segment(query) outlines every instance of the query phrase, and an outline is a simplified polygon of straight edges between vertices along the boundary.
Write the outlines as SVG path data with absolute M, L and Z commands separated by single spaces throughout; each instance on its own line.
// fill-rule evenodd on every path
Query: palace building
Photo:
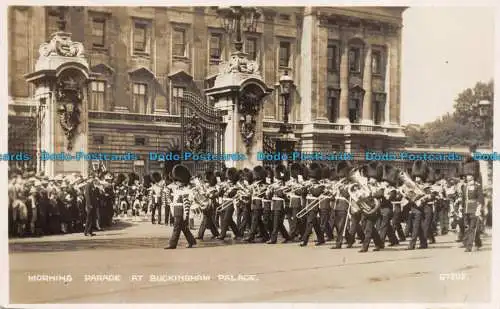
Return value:
M 33 87 L 25 79 L 26 74 L 34 71 L 40 45 L 49 41 L 51 34 L 62 29 L 72 34 L 72 40 L 83 43 L 92 74 L 86 95 L 88 104 L 88 152 L 133 152 L 141 155 L 138 160 L 105 162 L 112 172 L 136 172 L 141 174 L 161 170 L 161 164 L 148 158 L 148 152 L 162 152 L 179 149 L 181 140 L 180 101 L 185 91 L 195 90 L 204 96 L 204 90 L 212 87 L 221 63 L 229 59 L 234 39 L 224 29 L 215 7 L 68 7 L 10 6 L 9 11 L 9 151 L 37 152 L 38 104 Z M 270 88 L 278 89 L 280 77 L 287 72 L 294 80 L 290 118 L 290 122 L 299 141 L 296 149 L 302 151 L 334 151 L 360 153 L 366 151 L 392 151 L 402 149 L 404 138 L 400 125 L 401 45 L 402 15 L 405 7 L 263 7 L 256 28 L 243 29 L 243 48 L 249 59 L 257 61 L 265 84 Z M 264 104 L 263 143 L 266 151 L 273 149 L 266 140 L 276 135 L 283 118 L 282 101 L 277 90 L 266 98 Z

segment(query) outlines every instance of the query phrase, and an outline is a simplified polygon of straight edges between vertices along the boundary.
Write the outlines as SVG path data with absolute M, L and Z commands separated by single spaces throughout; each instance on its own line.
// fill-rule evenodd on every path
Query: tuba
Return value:
M 362 211 L 367 214 L 371 214 L 376 207 L 378 202 L 371 194 L 371 190 L 368 184 L 368 179 L 362 175 L 360 169 L 356 169 L 350 174 L 349 179 L 352 183 L 348 187 L 348 192 L 353 202 L 353 206 L 356 205 L 355 209 L 353 211 L 358 209 Z
M 399 179 L 402 183 L 401 190 L 402 194 L 410 200 L 414 202 L 416 202 L 423 198 L 426 194 L 420 186 L 416 184 L 406 172 L 401 171 L 399 175 Z

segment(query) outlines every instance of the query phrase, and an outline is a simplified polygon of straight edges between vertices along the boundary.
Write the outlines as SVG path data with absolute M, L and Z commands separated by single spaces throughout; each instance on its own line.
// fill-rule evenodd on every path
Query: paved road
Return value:
M 329 250 L 327 246 L 300 248 L 296 243 L 275 245 L 234 243 L 222 246 L 217 242 L 212 241 L 193 249 L 163 250 L 166 241 L 164 228 L 139 225 L 135 227 L 141 236 L 133 238 L 111 235 L 79 240 L 74 236 L 57 236 L 33 240 L 12 240 L 10 258 L 11 303 L 125 303 L 204 302 L 454 302 L 487 302 L 490 298 L 491 238 L 480 251 L 465 254 L 453 240 L 456 235 L 440 236 L 437 244 L 426 250 L 404 251 L 404 245 L 378 252 L 358 253 L 357 249 Z M 38 274 L 71 275 L 72 282 L 30 282 L 28 276 Z M 121 276 L 119 282 L 85 282 L 85 277 L 94 281 L 97 274 Z M 132 280 L 133 275 L 143 275 L 142 281 Z

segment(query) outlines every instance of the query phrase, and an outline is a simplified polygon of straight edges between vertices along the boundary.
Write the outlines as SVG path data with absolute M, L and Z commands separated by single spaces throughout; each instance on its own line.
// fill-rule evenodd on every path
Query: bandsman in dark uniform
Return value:
M 207 229 L 211 231 L 213 239 L 219 236 L 219 232 L 216 227 L 214 221 L 214 217 L 213 212 L 215 212 L 215 207 L 217 198 L 219 194 L 219 190 L 217 186 L 217 180 L 213 172 L 210 171 L 205 173 L 205 179 L 206 185 L 204 194 L 207 199 L 208 205 L 203 211 L 203 217 L 199 228 L 198 235 L 197 239 L 203 240 L 204 234 Z
M 234 205 L 237 200 L 237 194 L 240 189 L 237 184 L 239 180 L 239 171 L 235 168 L 228 168 L 227 171 L 227 179 L 223 191 L 222 205 L 228 206 L 221 212 L 222 219 L 221 226 L 221 231 L 218 239 L 223 241 L 226 237 L 227 232 L 230 228 L 232 230 L 234 239 L 238 239 L 240 235 L 236 224 L 233 219 L 233 215 L 235 210 L 235 206 Z M 229 206 L 226 205 L 229 203 Z
M 435 210 L 438 192 L 433 185 L 435 181 L 435 176 L 433 168 L 428 167 L 427 177 L 426 177 L 424 185 L 424 191 L 426 195 L 421 201 L 421 205 L 424 215 L 422 226 L 423 238 L 428 242 L 434 245 L 435 241 L 434 232 L 435 234 L 433 223 L 435 214 Z
M 272 232 L 273 227 L 272 212 L 271 208 L 272 202 L 272 200 L 268 198 L 265 194 L 262 200 L 263 209 L 262 218 L 262 220 L 268 234 L 270 235 Z M 266 179 L 265 181 L 267 185 L 268 186 L 272 185 L 275 179 L 274 178 L 274 173 L 271 167 L 267 166 L 265 167 L 266 173 Z
M 172 177 L 175 181 L 175 188 L 173 192 L 171 207 L 173 207 L 174 222 L 174 226 L 171 237 L 169 242 L 169 246 L 164 249 L 174 249 L 177 247 L 181 232 L 183 233 L 188 243 L 187 248 L 190 248 L 197 243 L 189 228 L 189 217 L 192 200 L 192 191 L 190 186 L 191 176 L 189 170 L 184 165 L 178 164 L 172 169 Z
M 285 206 L 286 200 L 286 195 L 283 190 L 285 187 L 288 178 L 287 171 L 285 165 L 280 164 L 275 167 L 275 173 L 276 179 L 274 183 L 268 187 L 267 194 L 268 199 L 272 199 L 272 208 L 273 228 L 271 234 L 271 239 L 266 243 L 271 244 L 277 244 L 278 231 L 282 235 L 284 239 L 283 243 L 289 242 L 290 237 L 284 225 Z
M 427 240 L 424 236 L 423 229 L 422 224 L 423 226 L 424 215 L 422 201 L 421 196 L 418 196 L 416 192 L 410 192 L 405 196 L 408 200 L 408 206 L 410 210 L 409 216 L 410 236 L 411 237 L 407 250 L 414 250 L 416 245 L 417 239 L 418 238 L 420 242 L 420 246 L 419 249 L 423 249 L 427 248 Z M 423 181 L 427 176 L 428 171 L 427 166 L 424 161 L 415 161 L 412 167 L 412 171 L 411 176 L 414 180 L 415 184 L 423 190 L 424 185 Z
M 343 240 L 347 233 L 348 221 L 347 223 L 349 207 L 349 194 L 346 185 L 339 185 L 338 183 L 347 177 L 350 169 L 350 165 L 343 162 L 338 162 L 332 169 L 330 173 L 330 178 L 333 184 L 337 188 L 330 203 L 333 210 L 333 219 L 334 217 L 333 225 L 337 235 L 335 245 L 330 248 L 333 249 L 341 249 L 342 247 Z
M 348 213 L 350 224 L 348 225 L 347 242 L 347 248 L 351 248 L 355 242 L 357 236 L 362 242 L 365 238 L 364 230 L 361 224 L 362 218 L 362 214 L 361 210 L 357 204 L 351 199 L 350 195 L 347 190 L 346 186 L 344 192 L 343 190 L 343 194 L 346 199 L 349 195 L 349 209 Z M 342 161 L 337 164 L 337 174 L 341 177 L 348 177 L 351 172 L 352 167 L 349 161 Z M 342 190 L 340 195 L 342 197 Z
M 463 212 L 464 216 L 464 224 L 466 228 L 464 240 L 465 252 L 471 252 L 474 244 L 479 251 L 482 244 L 479 227 L 482 213 L 484 210 L 484 197 L 481 184 L 475 177 L 478 177 L 479 173 L 477 169 L 477 163 L 471 157 L 463 166 L 463 172 L 466 178 L 465 184 L 462 188 L 462 195 L 464 208 Z
M 333 240 L 333 230 L 330 224 L 331 212 L 331 207 L 330 205 L 331 201 L 331 197 L 326 197 L 321 200 L 319 207 L 319 221 L 321 230 L 325 233 L 326 241 L 330 241 Z M 324 193 L 328 192 L 331 194 L 328 190 L 329 187 L 331 187 L 332 183 L 330 180 L 330 168 L 324 164 L 321 169 L 322 178 L 320 182 L 324 184 L 326 189 Z
M 392 202 L 391 198 L 396 198 L 395 194 L 397 190 L 392 184 L 396 180 L 393 178 L 398 176 L 388 173 L 393 170 L 396 171 L 396 169 L 391 165 L 384 164 L 386 165 L 382 165 L 382 176 L 380 180 L 382 181 L 382 187 L 384 191 L 384 195 L 380 199 L 381 203 L 380 208 L 380 218 L 378 222 L 378 226 L 380 237 L 384 244 L 387 237 L 390 242 L 390 246 L 397 245 L 399 242 L 396 236 L 395 231 L 391 222 L 394 216 L 394 205 Z
M 263 242 L 267 242 L 269 239 L 269 235 L 265 226 L 262 220 L 263 206 L 263 195 L 267 192 L 266 174 L 266 170 L 261 166 L 256 166 L 253 170 L 254 183 L 252 184 L 251 191 L 252 196 L 251 213 L 252 216 L 251 229 L 249 234 L 245 240 L 250 243 L 254 242 L 257 233 L 259 230 Z
M 384 244 L 376 228 L 376 224 L 380 216 L 380 209 L 383 197 L 383 189 L 378 184 L 382 177 L 383 170 L 382 169 L 382 165 L 378 162 L 370 162 L 365 169 L 365 173 L 368 180 L 368 189 L 370 190 L 370 194 L 374 203 L 373 208 L 369 210 L 361 208 L 363 212 L 363 216 L 365 219 L 365 225 L 364 232 L 365 236 L 362 244 L 362 248 L 358 252 L 367 252 L 371 241 L 373 239 L 375 247 L 372 251 L 378 251 L 384 248 Z
M 406 236 L 403 229 L 401 224 L 403 217 L 403 209 L 402 204 L 403 196 L 401 192 L 398 188 L 399 184 L 399 178 L 400 170 L 394 166 L 387 163 L 384 167 L 384 173 L 383 180 L 387 182 L 387 185 L 385 191 L 385 197 L 392 205 L 393 214 L 391 222 L 393 231 L 398 237 L 400 242 L 406 241 Z
M 311 163 L 309 170 L 309 174 L 310 178 L 307 191 L 307 202 L 306 207 L 312 203 L 318 203 L 321 199 L 326 197 L 322 194 L 325 192 L 325 185 L 320 183 L 321 177 L 321 169 L 318 163 Z M 325 243 L 324 232 L 321 230 L 318 218 L 318 208 L 319 204 L 307 213 L 306 226 L 304 234 L 302 238 L 301 247 L 307 246 L 309 238 L 312 233 L 313 229 L 316 234 L 317 241 L 315 245 L 321 245 Z

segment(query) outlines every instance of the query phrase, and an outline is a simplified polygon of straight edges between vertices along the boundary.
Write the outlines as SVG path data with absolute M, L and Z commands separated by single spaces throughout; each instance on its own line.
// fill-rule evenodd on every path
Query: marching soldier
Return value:
M 173 207 L 174 222 L 174 226 L 171 237 L 169 242 L 169 246 L 163 249 L 176 249 L 180 237 L 180 233 L 183 233 L 188 243 L 187 248 L 193 247 L 197 243 L 189 228 L 189 216 L 192 199 L 190 186 L 191 176 L 189 170 L 183 165 L 179 164 L 173 167 L 172 174 L 173 178 L 175 181 L 175 190 L 173 193 L 171 207 Z
M 285 186 L 287 179 L 286 171 L 286 167 L 280 164 L 275 168 L 276 181 L 274 184 L 269 186 L 267 194 L 268 198 L 272 200 L 272 208 L 273 228 L 271 234 L 271 238 L 266 244 L 276 244 L 277 240 L 278 232 L 280 232 L 284 239 L 283 243 L 289 242 L 290 237 L 284 225 L 284 210 L 286 194 L 283 190 Z
M 227 232 L 229 228 L 232 230 L 234 239 L 238 239 L 240 235 L 236 224 L 233 219 L 233 215 L 235 210 L 234 204 L 236 200 L 235 197 L 239 190 L 237 184 L 239 180 L 239 174 L 237 168 L 228 168 L 227 171 L 227 181 L 224 188 L 222 201 L 223 205 L 219 206 L 224 208 L 221 212 L 222 221 L 221 224 L 221 232 L 218 238 L 220 240 L 225 240 Z
M 269 235 L 266 229 L 262 220 L 263 205 L 263 201 L 262 196 L 266 193 L 267 189 L 266 176 L 266 170 L 261 166 L 256 166 L 253 170 L 254 183 L 251 188 L 252 200 L 251 208 L 252 218 L 251 229 L 249 234 L 245 240 L 250 243 L 254 242 L 255 237 L 257 233 L 258 228 L 263 242 L 267 242 L 269 239 Z
M 435 182 L 435 177 L 434 172 L 432 168 L 428 167 L 427 177 L 426 177 L 424 185 L 424 191 L 427 195 L 422 199 L 422 203 L 421 205 L 424 215 L 422 223 L 422 228 L 423 238 L 428 242 L 434 244 L 435 242 L 433 223 L 434 218 L 435 214 L 435 206 L 437 193 L 435 188 L 431 185 Z M 427 248 L 427 245 L 424 247 Z
M 149 198 L 149 207 L 151 210 L 151 220 L 152 224 L 156 224 L 156 222 L 161 225 L 161 216 L 162 208 L 165 208 L 166 202 L 164 197 L 165 195 L 164 189 L 161 185 L 161 176 L 158 172 L 154 172 L 152 176 L 153 183 L 151 187 Z M 158 211 L 158 219 L 159 220 L 155 221 L 155 215 Z
M 96 219 L 96 208 L 99 202 L 99 191 L 98 187 L 99 180 L 96 174 L 89 179 L 84 189 L 85 198 L 86 206 L 86 220 L 84 234 L 86 236 L 96 236 L 93 232 L 93 226 Z
M 302 177 L 302 166 L 297 163 L 292 163 L 290 167 L 290 178 L 286 184 L 288 186 L 292 187 L 288 196 L 289 202 L 290 217 L 289 220 L 290 235 L 290 239 L 293 240 L 298 236 L 303 235 L 305 227 L 303 220 L 297 218 L 297 213 L 301 210 L 302 202 L 302 196 L 304 195 L 305 191 L 302 185 L 303 182 Z
M 262 218 L 262 220 L 268 234 L 272 233 L 273 220 L 272 219 L 272 209 L 271 211 L 272 200 L 267 198 L 264 194 L 264 196 L 262 200 L 263 209 Z M 266 182 L 267 186 L 270 186 L 274 181 L 274 173 L 272 169 L 268 166 L 265 167 L 266 173 Z
M 347 242 L 347 248 L 352 248 L 357 236 L 362 242 L 365 238 L 365 234 L 363 228 L 361 224 L 362 218 L 362 214 L 361 210 L 357 204 L 354 201 L 353 202 L 347 187 L 344 187 L 345 191 L 343 190 L 340 191 L 340 196 L 344 196 L 345 198 L 349 197 L 349 209 L 348 213 L 349 219 L 351 223 L 348 225 Z M 341 177 L 348 177 L 351 172 L 352 167 L 349 161 L 342 161 L 337 164 L 337 174 Z
M 482 244 L 480 236 L 479 226 L 484 205 L 484 196 L 480 182 L 475 179 L 479 173 L 477 170 L 476 162 L 471 158 L 463 164 L 463 172 L 466 178 L 466 182 L 462 189 L 462 194 L 464 209 L 464 224 L 466 228 L 464 240 L 465 252 L 471 252 L 474 244 L 479 251 Z
M 385 197 L 392 205 L 393 214 L 391 222 L 394 233 L 399 238 L 399 242 L 402 242 L 406 240 L 406 236 L 402 227 L 403 212 L 402 205 L 403 196 L 400 190 L 398 190 L 398 179 L 400 170 L 392 165 L 384 165 L 384 173 L 383 180 L 387 182 L 387 186 L 385 190 Z M 397 238 L 393 240 L 394 244 L 397 240 Z
M 382 166 L 382 188 L 384 188 L 384 195 L 380 198 L 381 202 L 380 209 L 380 217 L 378 226 L 380 237 L 383 243 L 385 243 L 386 235 L 390 242 L 390 246 L 393 246 L 399 244 L 399 242 L 397 238 L 391 222 L 394 216 L 394 208 L 393 204 L 390 199 L 391 199 L 392 195 L 396 193 L 396 188 L 392 187 L 391 183 L 394 183 L 394 179 L 397 175 L 390 174 L 389 172 L 396 169 L 391 166 L 386 164 Z
M 341 249 L 344 237 L 346 234 L 347 224 L 347 220 L 349 215 L 348 211 L 350 210 L 349 194 L 346 186 L 339 183 L 339 182 L 344 180 L 348 175 L 349 170 L 349 166 L 345 166 L 343 162 L 338 162 L 332 169 L 330 173 L 330 178 L 334 183 L 337 188 L 333 198 L 332 198 L 330 203 L 332 207 L 333 211 L 333 225 L 337 236 L 335 245 L 330 248 L 333 249 Z
M 330 197 L 326 197 L 321 200 L 319 207 L 319 214 L 320 220 L 319 218 L 320 229 L 325 233 L 326 237 L 326 241 L 331 241 L 333 238 L 333 232 L 332 228 L 330 224 L 331 212 L 331 208 L 330 203 L 331 199 Z M 326 165 L 321 167 L 321 171 L 322 177 L 321 181 L 327 189 L 331 185 L 330 176 L 330 168 Z M 324 191 L 327 192 L 327 190 Z
M 307 214 L 307 218 L 305 231 L 300 246 L 302 247 L 307 246 L 309 238 L 311 234 L 313 229 L 316 234 L 317 241 L 316 245 L 318 246 L 325 243 L 324 234 L 320 227 L 318 220 L 318 208 L 320 200 L 325 197 L 323 194 L 325 190 L 324 184 L 320 184 L 321 174 L 321 170 L 320 166 L 316 163 L 312 163 L 309 170 L 310 182 L 310 187 L 308 188 L 306 209 L 308 207 L 313 203 L 318 204 L 310 210 Z
M 375 226 L 378 220 L 383 196 L 383 190 L 376 183 L 381 180 L 383 171 L 382 170 L 382 165 L 378 162 L 371 162 L 365 167 L 366 176 L 368 179 L 368 188 L 375 204 L 371 210 L 363 210 L 363 215 L 366 221 L 364 232 L 365 236 L 362 244 L 362 248 L 358 252 L 367 252 L 372 238 L 376 247 L 372 251 L 378 251 L 384 248 L 384 244 Z
M 247 191 L 241 190 L 240 199 L 238 206 L 240 210 L 241 216 L 241 220 L 238 226 L 239 233 L 243 237 L 246 231 L 251 229 L 251 198 L 252 198 L 250 189 Z M 253 173 L 248 169 L 244 169 L 243 177 L 241 185 L 245 188 L 250 188 L 253 183 Z
M 408 206 L 410 210 L 409 217 L 410 235 L 410 239 L 409 244 L 407 250 L 414 250 L 417 242 L 417 238 L 419 238 L 420 244 L 419 249 L 423 249 L 427 248 L 427 240 L 424 236 L 422 222 L 424 219 L 424 215 L 422 207 L 422 201 L 418 199 L 424 198 L 415 192 L 410 192 L 407 197 L 408 199 Z M 412 172 L 411 176 L 414 178 L 415 184 L 420 187 L 423 187 L 423 181 L 427 176 L 428 171 L 427 166 L 424 161 L 415 161 L 412 167 Z
M 207 228 L 211 231 L 213 239 L 219 236 L 219 232 L 215 225 L 214 220 L 213 212 L 215 211 L 216 200 L 219 194 L 219 190 L 217 187 L 217 180 L 213 172 L 208 171 L 205 175 L 205 180 L 207 185 L 206 190 L 203 194 L 204 194 L 208 201 L 208 205 L 203 211 L 203 218 L 200 225 L 197 239 L 203 240 L 204 234 Z

